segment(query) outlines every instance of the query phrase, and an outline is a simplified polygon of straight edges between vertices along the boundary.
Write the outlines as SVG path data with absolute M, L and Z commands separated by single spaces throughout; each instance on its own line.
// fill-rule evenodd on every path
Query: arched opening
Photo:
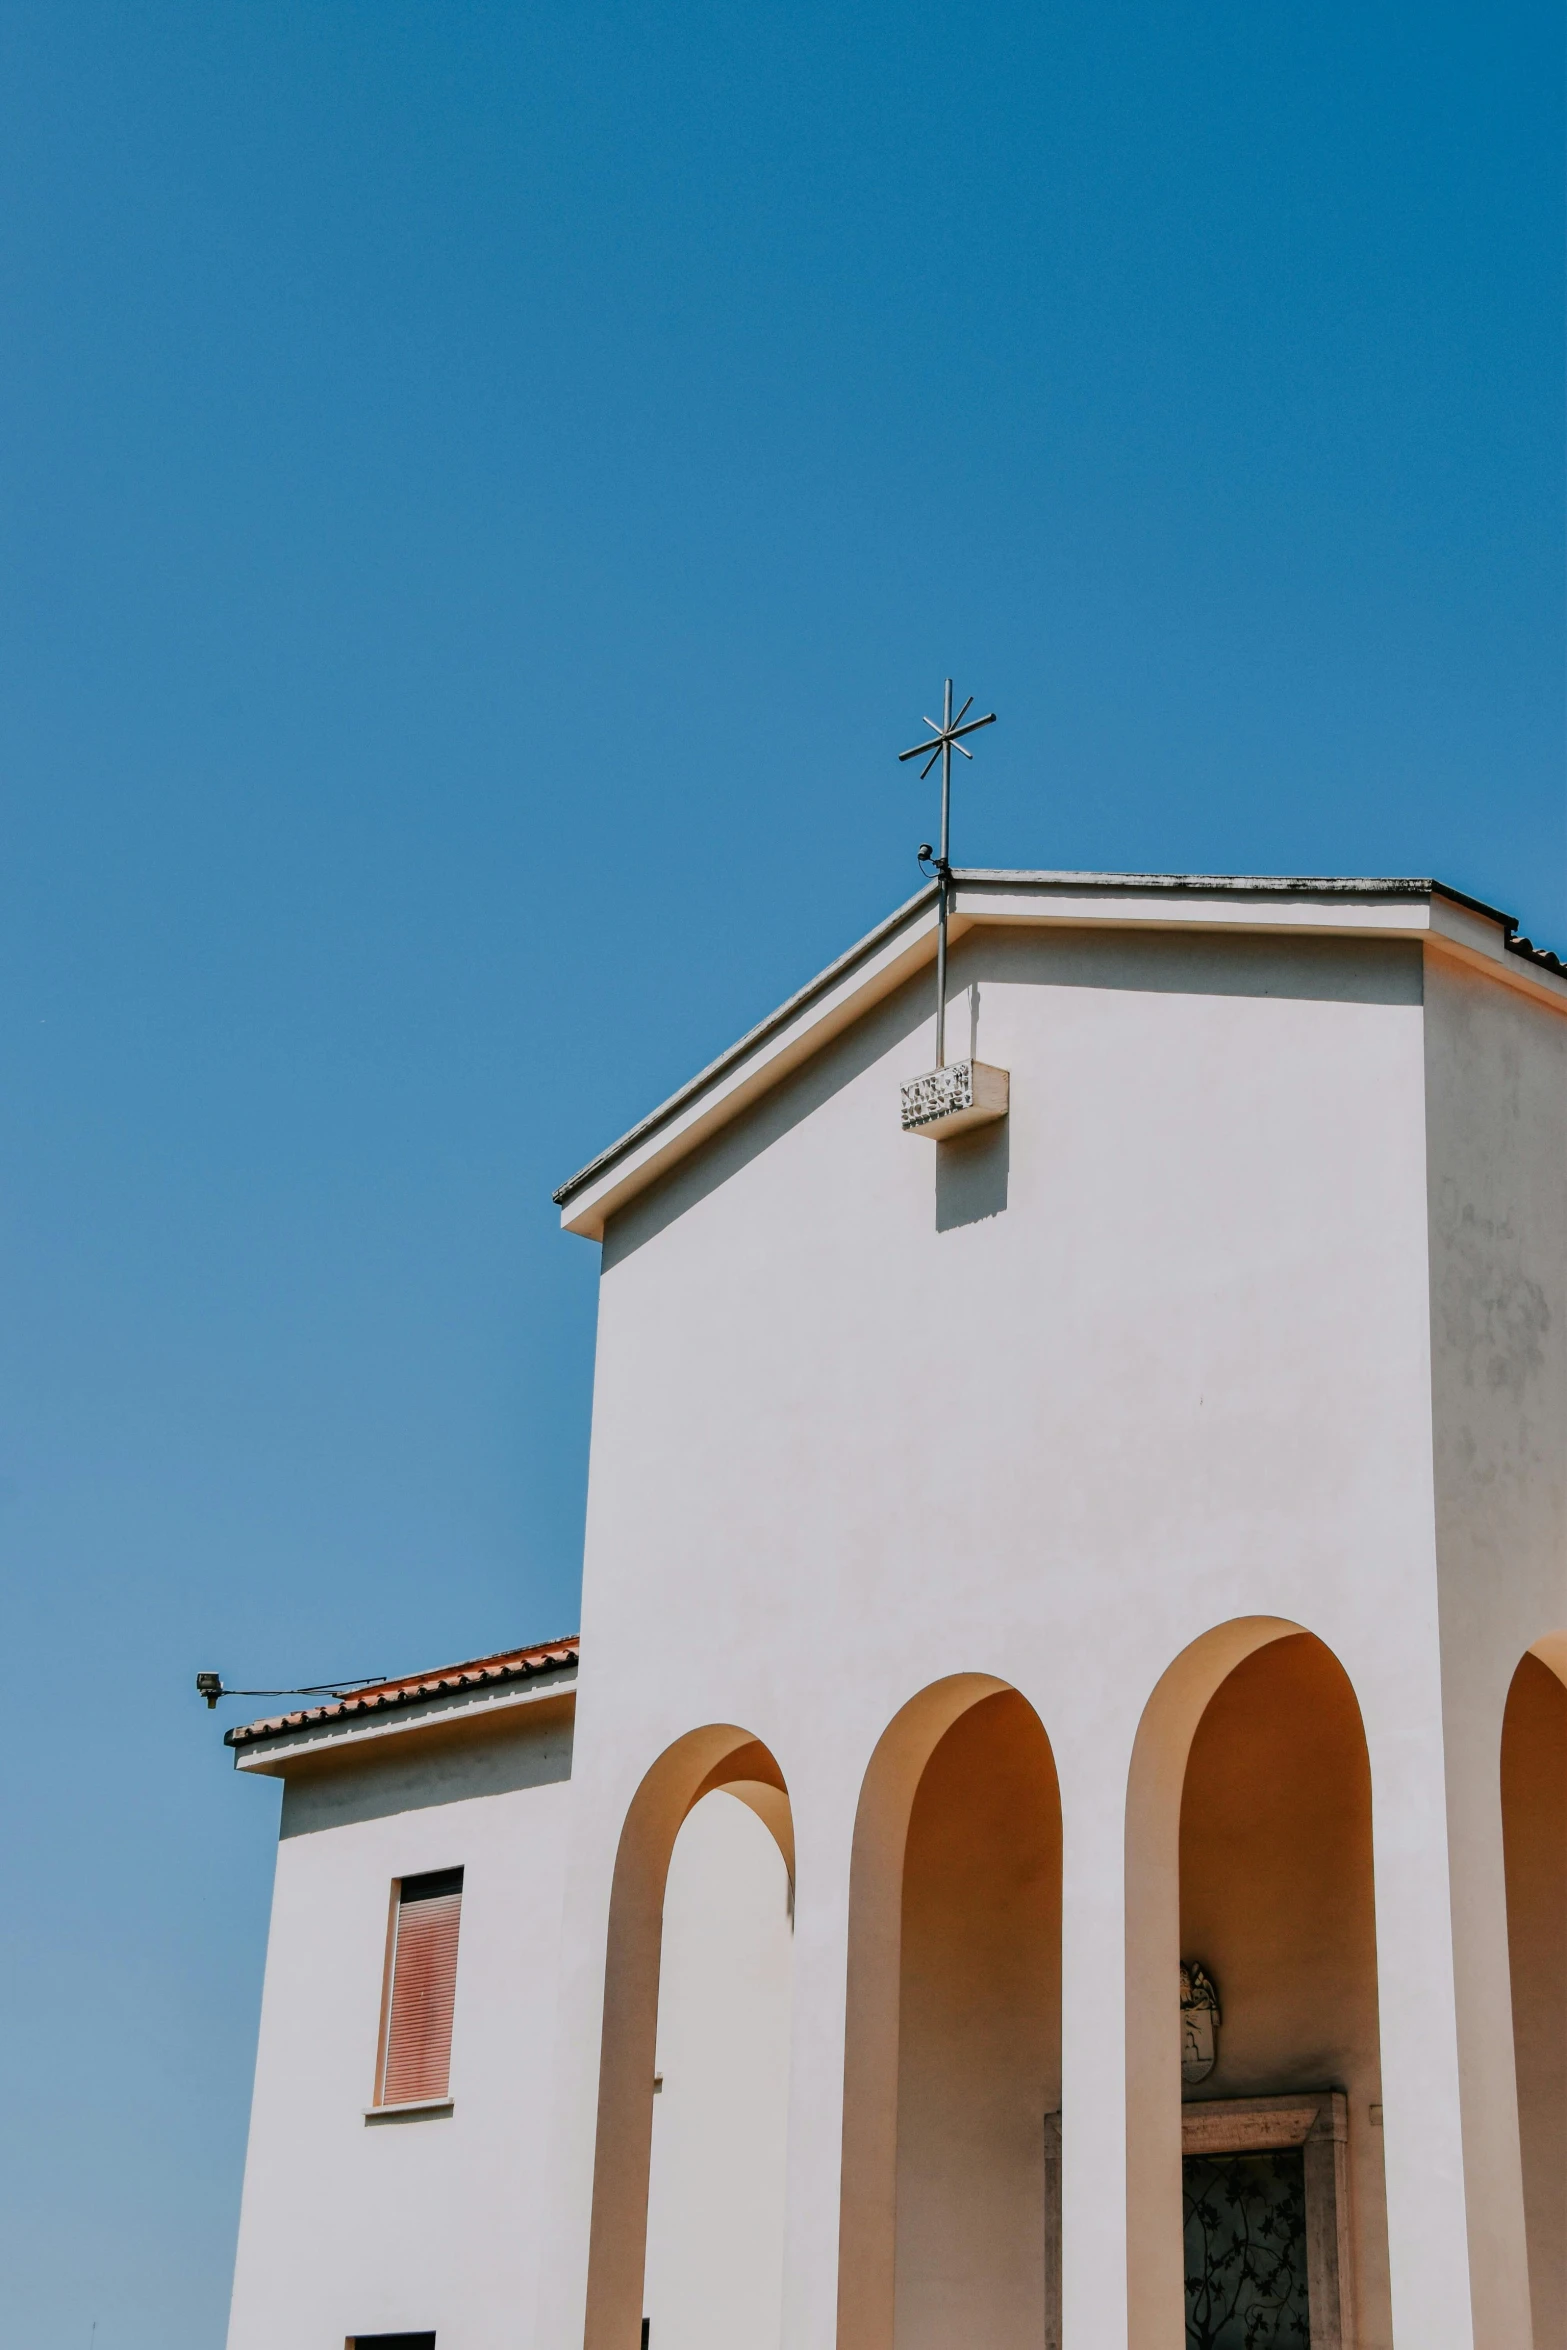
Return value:
M 1552 1666 L 1567 1641 L 1540 1644 L 1553 1661 L 1526 1654 L 1512 1679 L 1504 1717 L 1501 1756 L 1501 1793 L 1516 2080 L 1531 2302 L 1536 2350 L 1567 2350 L 1567 1689 Z
M 1061 1812 L 1054 1758 L 1040 1718 L 1013 1688 L 974 1674 L 938 1684 L 902 1711 L 878 1745 L 861 1796 L 852 1871 L 840 2297 L 840 2350 L 948 2350 L 955 2340 L 982 2340 L 993 2350 L 1030 2350 L 1059 2342 L 1059 2181 Z
M 721 1725 L 690 1733 L 663 1754 L 640 1785 L 622 1829 L 610 1901 L 585 2340 L 588 2350 L 734 2350 L 767 2350 L 779 2340 L 794 1855 L 792 1822 L 785 1782 L 771 1752 L 742 1729 Z
M 675 1839 L 665 1888 L 643 2312 L 648 2350 L 775 2350 L 780 2335 L 792 1944 L 792 1883 L 782 1847 L 763 1818 L 736 1788 L 720 1787 L 698 1799 Z
M 1047 2150 L 1053 2160 L 1060 2105 L 1060 1805 L 1053 1755 L 1040 1719 L 1022 1697 L 1010 1689 L 985 1698 L 958 1719 L 937 1744 L 921 1776 L 911 1810 L 904 1866 L 899 2034 L 895 2350 L 949 2350 L 957 2341 L 981 2340 L 992 2350 L 1034 2350 L 1059 2339 L 1054 2247 L 1047 2248 L 1046 2213 L 1059 2226 L 1059 2195 L 1047 2196 Z
M 1233 1666 L 1209 1697 L 1192 1735 L 1180 1791 L 1179 1884 L 1184 2264 L 1188 2350 L 1242 2350 L 1255 2339 L 1292 2350 L 1391 2340 L 1383 2179 L 1370 1769 L 1358 1704 L 1344 1669 L 1323 1642 L 1299 1630 L 1260 1645 Z M 1171 2043 L 1177 2043 L 1175 1980 L 1168 1990 Z

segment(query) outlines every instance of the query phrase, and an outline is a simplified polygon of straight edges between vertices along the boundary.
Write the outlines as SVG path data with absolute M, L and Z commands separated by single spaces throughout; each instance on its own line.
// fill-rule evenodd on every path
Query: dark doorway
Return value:
M 1187 2350 L 1310 2350 L 1304 2163 L 1299 2148 L 1261 2152 L 1187 2156 L 1183 2163 Z

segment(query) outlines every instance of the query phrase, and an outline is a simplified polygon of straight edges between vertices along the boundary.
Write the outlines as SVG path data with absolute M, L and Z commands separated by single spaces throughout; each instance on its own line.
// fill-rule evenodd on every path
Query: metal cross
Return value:
M 964 722 L 974 699 L 971 695 L 954 717 L 952 680 L 945 680 L 944 713 L 941 725 L 925 716 L 923 722 L 932 729 L 932 738 L 898 754 L 899 763 L 922 757 L 921 781 L 940 758 L 942 765 L 942 788 L 939 855 L 935 861 L 938 892 L 936 1068 L 945 1067 L 945 1028 L 948 914 L 950 887 L 949 839 L 951 759 L 954 748 L 971 760 L 962 738 L 996 721 L 994 712 Z M 928 842 L 918 851 L 922 863 L 932 855 Z

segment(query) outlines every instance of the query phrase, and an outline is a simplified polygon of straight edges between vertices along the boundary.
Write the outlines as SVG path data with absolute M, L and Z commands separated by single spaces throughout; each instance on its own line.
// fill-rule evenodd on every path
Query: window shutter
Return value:
M 448 2093 L 450 2056 L 463 1874 L 461 1868 L 402 1879 L 398 1892 L 383 2066 L 378 2103 L 386 2105 L 445 2099 Z

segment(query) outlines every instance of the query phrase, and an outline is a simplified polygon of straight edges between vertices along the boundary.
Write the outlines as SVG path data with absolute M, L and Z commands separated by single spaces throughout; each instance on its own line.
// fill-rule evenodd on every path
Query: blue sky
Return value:
M 1002 715 L 960 783 L 959 862 L 1237 871 L 1436 872 L 1567 944 L 1567 798 L 1563 792 L 1562 21 L 1548 0 L 1218 5 L 537 5 L 25 3 L 0 6 L 0 1036 L 0 1550 L 11 1767 L 0 1925 L 7 2120 L 0 2138 L 0 2339 L 114 2350 L 206 2350 L 223 2336 L 263 1953 L 276 1791 L 233 1781 L 193 1671 L 261 1685 L 423 1665 L 575 1624 L 597 1251 L 558 1233 L 550 1187 L 911 890 L 934 795 L 893 762 L 950 672 Z

